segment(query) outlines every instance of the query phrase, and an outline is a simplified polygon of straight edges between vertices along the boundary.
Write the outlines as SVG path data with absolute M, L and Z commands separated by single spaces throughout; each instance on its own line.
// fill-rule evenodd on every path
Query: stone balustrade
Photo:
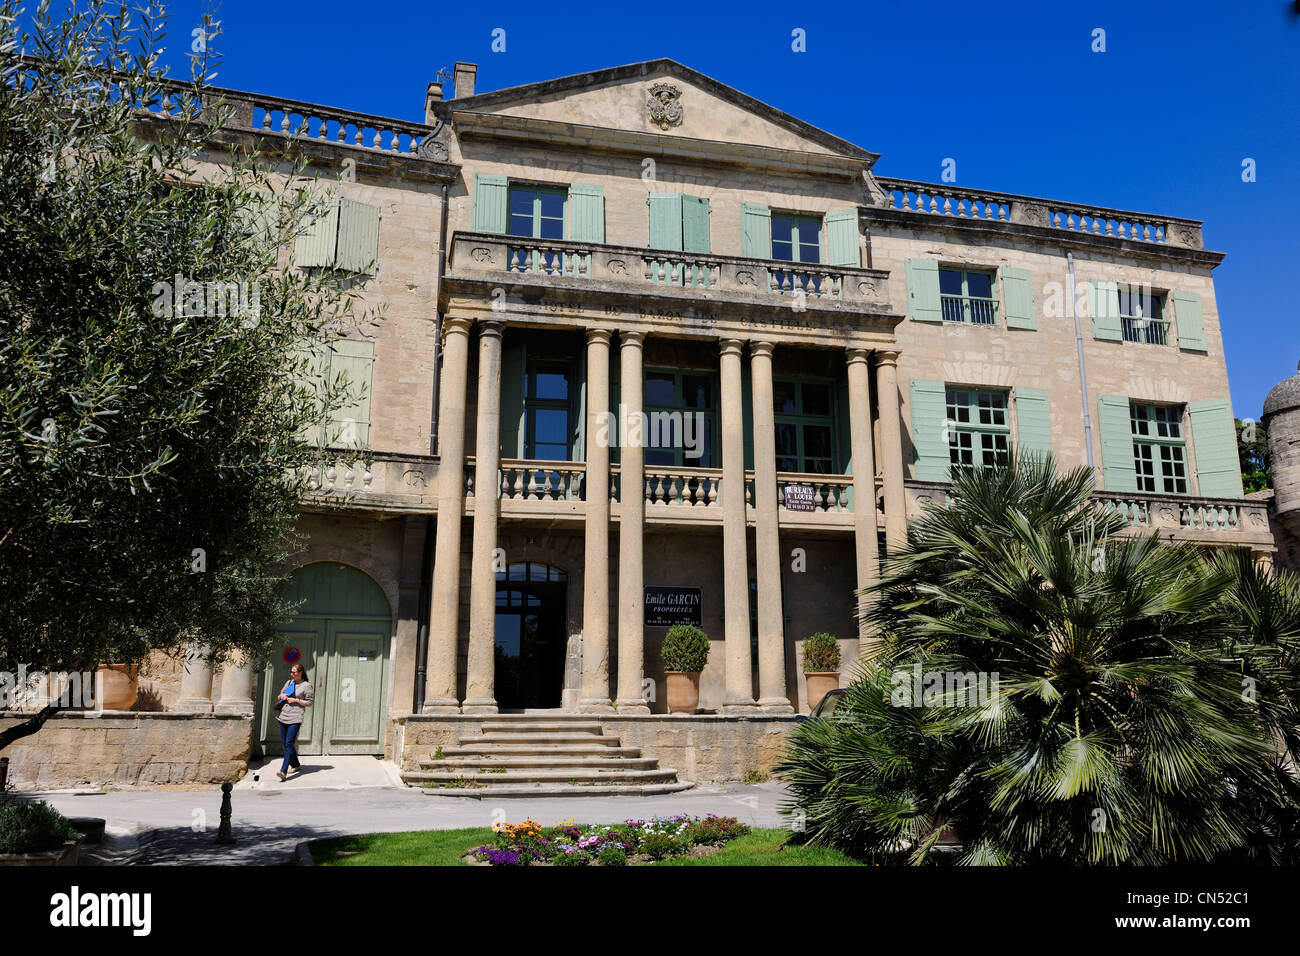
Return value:
M 969 220 L 989 220 L 1054 229 L 1108 238 L 1198 249 L 1203 247 L 1201 221 L 1060 201 L 899 179 L 877 178 L 876 182 L 885 190 L 887 208 L 929 216 Z
M 451 276 L 469 278 L 481 275 L 501 276 L 506 274 L 548 282 L 582 281 L 689 289 L 697 293 L 739 294 L 762 298 L 806 299 L 812 302 L 831 301 L 888 311 L 888 272 L 845 266 L 808 265 L 740 257 L 664 251 L 612 245 L 555 240 L 536 240 L 490 234 L 457 232 L 452 243 Z
M 437 460 L 429 456 L 366 452 L 326 449 L 317 461 L 300 469 L 299 476 L 304 482 L 305 502 L 316 506 L 348 506 L 386 510 L 423 511 L 432 507 L 436 500 Z

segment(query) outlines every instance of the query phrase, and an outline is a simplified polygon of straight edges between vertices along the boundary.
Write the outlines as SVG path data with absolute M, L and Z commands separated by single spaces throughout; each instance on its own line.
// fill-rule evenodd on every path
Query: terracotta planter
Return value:
M 73 866 L 77 865 L 79 854 L 79 843 L 75 841 L 68 841 L 60 847 L 53 850 L 36 852 L 24 854 L 0 854 L 0 867 L 7 866 Z
M 132 709 L 137 699 L 138 691 L 138 668 L 122 664 L 105 664 L 100 666 L 99 670 L 102 675 L 103 698 L 101 705 L 103 710 L 123 711 Z
M 666 671 L 667 704 L 669 713 L 696 713 L 699 701 L 699 686 L 700 672 L 688 672 Z
M 814 710 L 828 692 L 839 687 L 839 672 L 806 672 L 807 691 L 810 711 Z

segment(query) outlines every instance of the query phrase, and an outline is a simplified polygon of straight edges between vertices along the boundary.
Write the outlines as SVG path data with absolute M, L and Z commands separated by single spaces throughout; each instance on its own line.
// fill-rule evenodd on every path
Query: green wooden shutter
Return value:
M 1049 396 L 1047 390 L 1017 387 L 1015 391 L 1018 437 L 1018 451 L 1029 452 L 1043 456 L 1051 454 L 1052 450 Z
M 1036 330 L 1036 313 L 1032 282 L 1032 275 L 1029 270 L 1003 266 L 1002 275 L 1007 328 Z
M 1199 294 L 1177 291 L 1172 294 L 1174 304 L 1179 348 L 1184 349 L 1207 351 L 1205 331 L 1201 298 Z
M 852 209 L 832 210 L 826 213 L 824 221 L 828 237 L 828 265 L 835 265 L 861 267 L 861 257 L 859 243 L 858 216 L 856 208 Z
M 294 243 L 293 265 L 300 268 L 321 267 L 335 267 L 339 216 L 339 202 L 335 197 L 317 218 L 305 224 L 305 228 L 299 231 Z
M 569 189 L 569 205 L 570 239 L 579 242 L 605 243 L 605 229 L 603 187 L 599 185 L 573 183 Z
M 685 252 L 700 253 L 707 253 L 711 252 L 710 241 L 710 202 L 707 198 L 682 196 L 683 248 Z
M 908 258 L 905 262 L 905 267 L 909 309 L 909 317 L 915 321 L 942 322 L 942 314 L 937 260 L 925 258 Z
M 236 213 L 239 229 L 242 234 L 253 238 L 258 242 L 266 242 L 268 246 L 267 262 L 273 266 L 278 260 L 278 230 L 279 200 L 274 194 L 259 191 L 250 195 L 246 204 L 240 207 Z
M 910 408 L 913 446 L 915 450 L 915 476 L 917 480 L 934 481 L 945 481 L 949 480 L 950 456 L 949 445 L 945 433 L 946 403 L 946 387 L 944 382 L 912 379 L 910 383 Z
M 1089 280 L 1090 288 L 1090 305 L 1094 338 L 1098 339 L 1118 341 L 1122 340 L 1122 334 L 1118 300 L 1118 286 L 1115 281 L 1105 280 Z
M 651 249 L 678 251 L 683 250 L 683 195 L 676 193 L 651 193 L 648 198 L 649 214 L 649 245 Z
M 312 339 L 304 339 L 292 351 L 296 370 L 294 383 L 310 392 L 315 398 L 317 413 L 316 420 L 305 426 L 298 437 L 302 441 L 312 445 L 321 445 L 324 441 L 324 396 L 329 376 L 330 353 L 328 344 Z
M 502 458 L 524 458 L 524 404 L 526 364 L 525 345 L 519 343 L 503 345 L 502 356 L 500 422 L 500 454 Z
M 475 232 L 503 234 L 507 232 L 507 203 L 508 181 L 504 175 L 476 173 L 474 182 L 473 209 L 473 228 Z
M 742 256 L 753 258 L 771 259 L 771 216 L 769 206 L 747 203 L 742 203 Z
M 378 235 L 381 208 L 346 198 L 339 198 L 339 211 L 338 238 L 336 262 L 337 268 L 358 274 L 375 275 L 379 252 Z
M 347 395 L 345 404 L 332 412 L 328 426 L 327 443 L 350 448 L 369 448 L 369 436 L 372 378 L 374 358 L 374 343 L 367 341 L 337 340 L 330 344 L 330 384 L 345 378 Z
M 1102 453 L 1103 481 L 1105 490 L 1121 492 L 1136 491 L 1137 485 L 1134 458 L 1129 397 L 1103 394 L 1098 397 L 1098 421 Z
M 1227 398 L 1190 403 L 1189 407 L 1200 494 L 1207 497 L 1240 498 L 1243 494 L 1234 418 Z

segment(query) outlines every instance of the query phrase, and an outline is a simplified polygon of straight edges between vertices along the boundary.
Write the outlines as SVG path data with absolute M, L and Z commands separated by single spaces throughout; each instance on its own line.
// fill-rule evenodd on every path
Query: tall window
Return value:
M 525 398 L 525 457 L 535 460 L 569 461 L 570 457 L 571 415 L 571 371 L 566 365 L 531 361 L 527 367 Z
M 993 293 L 993 273 L 963 270 L 939 269 L 939 276 L 942 317 L 948 321 L 987 325 L 995 324 L 997 303 Z
M 821 219 L 812 217 L 772 214 L 771 222 L 772 258 L 776 260 L 806 263 L 820 263 L 820 245 Z
M 661 370 L 648 370 L 645 375 L 643 408 L 646 416 L 644 459 L 646 465 L 711 468 L 716 466 L 713 448 L 715 417 L 713 376 L 704 373 Z
M 947 417 L 946 427 L 950 449 L 950 462 L 954 468 L 993 467 L 1007 464 L 1009 460 L 1010 429 L 1007 412 L 1008 396 L 1005 391 L 956 388 L 947 388 L 946 393 Z
M 1118 292 L 1119 310 L 1123 339 L 1127 341 L 1158 345 L 1167 345 L 1167 322 L 1163 317 L 1163 296 L 1139 286 L 1120 286 Z
M 777 467 L 779 471 L 824 474 L 835 474 L 835 436 L 832 391 L 830 383 L 811 381 L 777 381 L 773 384 Z
M 563 189 L 511 185 L 508 194 L 508 235 L 534 239 L 561 240 L 564 236 L 564 222 L 567 191 Z M 528 272 L 552 274 L 563 272 L 563 252 L 547 251 L 533 257 L 530 268 L 530 250 L 524 247 L 509 247 L 508 252 L 508 270 L 516 272 Z
M 1182 407 L 1131 403 L 1130 416 L 1138 491 L 1187 494 L 1187 477 L 1185 443 L 1182 432 Z

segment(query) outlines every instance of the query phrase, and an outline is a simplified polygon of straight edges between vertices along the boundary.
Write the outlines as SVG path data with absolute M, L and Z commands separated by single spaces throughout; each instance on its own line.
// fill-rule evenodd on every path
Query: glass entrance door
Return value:
M 497 574 L 495 633 L 495 694 L 500 711 L 560 707 L 562 699 L 565 654 L 567 637 L 565 632 L 567 575 L 563 572 L 539 563 L 521 562 Z

